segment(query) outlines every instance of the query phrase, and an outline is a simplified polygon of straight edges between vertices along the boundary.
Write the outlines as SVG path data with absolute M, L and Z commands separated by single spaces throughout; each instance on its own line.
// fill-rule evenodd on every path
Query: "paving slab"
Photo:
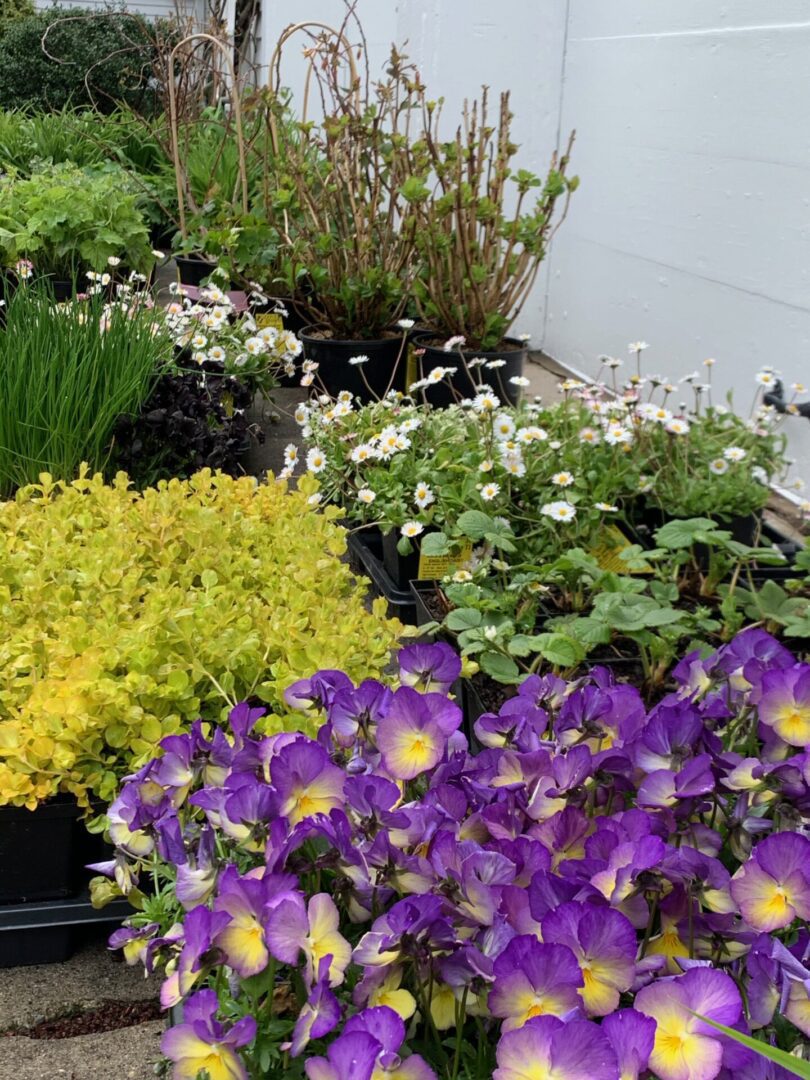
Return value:
M 127 1028 L 97 1034 L 65 1039 L 36 1040 L 20 1036 L 0 1038 L 0 1080 L 155 1080 L 154 1063 L 160 1059 L 160 1037 L 164 1024 L 158 1020 Z

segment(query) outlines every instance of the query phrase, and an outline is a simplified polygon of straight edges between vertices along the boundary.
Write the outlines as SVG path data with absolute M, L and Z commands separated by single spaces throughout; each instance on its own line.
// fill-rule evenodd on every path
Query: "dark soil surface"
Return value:
M 496 682 L 484 673 L 477 672 L 469 681 L 483 708 L 479 716 L 485 712 L 497 713 L 501 705 L 509 698 L 515 696 L 515 688 Z
M 1 1034 L 5 1036 L 14 1035 L 37 1039 L 64 1039 L 130 1027 L 161 1018 L 162 1013 L 159 1002 L 155 1000 L 137 1002 L 105 1001 L 98 1008 L 86 1011 L 75 1011 L 65 1016 L 42 1021 L 28 1028 L 17 1028 Z

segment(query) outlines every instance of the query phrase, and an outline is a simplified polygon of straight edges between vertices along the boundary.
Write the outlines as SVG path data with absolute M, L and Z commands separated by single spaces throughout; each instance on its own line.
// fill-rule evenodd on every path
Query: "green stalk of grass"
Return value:
M 16 488 L 36 481 L 42 471 L 60 479 L 73 479 L 83 461 L 94 470 L 103 470 L 108 459 L 113 431 L 119 415 L 137 412 L 146 401 L 158 377 L 171 360 L 172 343 L 164 333 L 153 334 L 153 318 L 146 310 L 132 319 L 120 309 L 114 310 L 103 329 L 104 301 L 101 296 L 56 306 L 47 287 L 29 286 L 18 289 L 8 304 L 5 329 L 0 330 L 0 495 L 7 498 Z

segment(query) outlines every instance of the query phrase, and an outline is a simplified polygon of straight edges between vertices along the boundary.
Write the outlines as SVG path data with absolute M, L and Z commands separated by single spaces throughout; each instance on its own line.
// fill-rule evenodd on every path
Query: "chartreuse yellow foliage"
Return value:
M 119 777 L 153 756 L 158 739 L 182 729 L 200 715 L 216 720 L 235 702 L 255 695 L 280 711 L 268 719 L 266 730 L 300 727 L 302 714 L 285 711 L 281 693 L 292 682 L 321 668 L 340 668 L 356 679 L 381 674 L 401 626 L 384 618 L 384 601 L 364 608 L 364 589 L 343 560 L 345 533 L 334 521 L 337 508 L 317 509 L 307 501 L 317 487 L 313 477 L 303 478 L 296 492 L 272 478 L 258 486 L 252 478 L 235 479 L 205 470 L 186 481 L 172 480 L 139 494 L 121 473 L 111 485 L 84 473 L 74 483 L 53 482 L 47 474 L 0 506 L 0 804 L 33 806 L 57 792 L 72 792 L 83 806 L 92 797 L 111 798 Z

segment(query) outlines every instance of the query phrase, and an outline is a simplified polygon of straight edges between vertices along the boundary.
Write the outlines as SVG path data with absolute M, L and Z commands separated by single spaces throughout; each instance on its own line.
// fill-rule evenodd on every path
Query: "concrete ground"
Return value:
M 141 968 L 130 968 L 114 959 L 106 950 L 103 937 L 79 950 L 67 963 L 2 970 L 0 978 L 0 1080 L 149 1080 L 155 1076 L 154 1065 L 160 1058 L 159 1041 L 163 1025 L 160 1020 L 107 1032 L 64 1039 L 34 1039 L 22 1034 L 10 1034 L 45 1020 L 66 1016 L 80 1010 L 89 1011 L 107 1001 L 154 1001 L 160 981 L 144 979 Z M 246 465 L 255 476 L 268 469 L 278 473 L 283 465 L 283 448 L 290 442 L 299 442 L 299 431 L 292 415 L 298 402 L 304 399 L 307 392 L 297 387 L 278 390 L 273 407 L 265 406 L 253 416 L 266 432 L 265 444 L 254 446 Z M 529 363 L 525 374 L 532 380 L 527 394 L 540 394 L 547 400 L 554 400 L 559 375 L 550 362 L 541 357 L 542 363 Z
M 13 968 L 0 971 L 0 1080 L 149 1080 L 154 1078 L 154 1063 L 160 1059 L 159 1039 L 164 1026 L 160 1020 L 118 1030 L 64 1039 L 37 1039 L 9 1032 L 22 1031 L 43 1021 L 59 1018 L 78 1011 L 91 1011 L 107 1001 L 155 1001 L 159 986 L 159 979 L 145 979 L 142 968 L 129 967 L 107 951 L 104 930 L 99 937 L 85 945 L 67 963 Z

